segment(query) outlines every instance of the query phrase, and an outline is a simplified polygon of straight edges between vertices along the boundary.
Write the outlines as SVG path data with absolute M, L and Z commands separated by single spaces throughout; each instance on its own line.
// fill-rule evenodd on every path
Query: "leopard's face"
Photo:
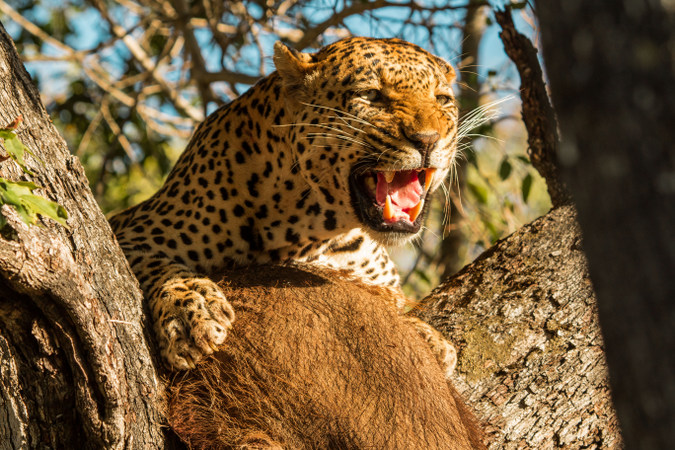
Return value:
M 287 101 L 293 105 L 290 134 L 299 172 L 314 190 L 326 192 L 343 206 L 339 211 L 341 223 L 353 227 L 361 227 L 379 241 L 389 244 L 410 238 L 420 231 L 427 208 L 429 195 L 439 187 L 452 166 L 457 144 L 457 107 L 450 87 L 455 73 L 447 63 L 414 45 L 397 39 L 381 40 L 350 38 L 326 47 L 316 54 L 293 53 L 281 45 L 276 46 L 275 63 L 284 83 Z

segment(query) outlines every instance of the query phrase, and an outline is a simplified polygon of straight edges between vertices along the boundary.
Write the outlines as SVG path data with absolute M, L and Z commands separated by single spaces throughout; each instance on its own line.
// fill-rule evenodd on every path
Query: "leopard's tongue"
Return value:
M 419 181 L 419 176 L 418 172 L 414 170 L 408 171 L 400 171 L 394 172 L 394 177 L 388 183 L 383 172 L 377 172 L 376 200 L 378 204 L 383 205 L 383 218 L 385 222 L 393 223 L 403 219 L 412 222 L 416 219 L 423 206 L 423 201 L 421 198 L 424 192 L 424 188 Z

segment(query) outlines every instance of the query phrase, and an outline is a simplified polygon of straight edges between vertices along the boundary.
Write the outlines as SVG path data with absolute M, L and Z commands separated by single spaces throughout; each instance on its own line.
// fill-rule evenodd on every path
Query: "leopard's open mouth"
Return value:
M 436 169 L 426 168 L 421 169 L 394 171 L 382 171 L 374 170 L 350 174 L 350 186 L 352 205 L 363 223 L 374 230 L 384 232 L 392 232 L 417 233 L 420 229 L 426 208 L 425 201 Z

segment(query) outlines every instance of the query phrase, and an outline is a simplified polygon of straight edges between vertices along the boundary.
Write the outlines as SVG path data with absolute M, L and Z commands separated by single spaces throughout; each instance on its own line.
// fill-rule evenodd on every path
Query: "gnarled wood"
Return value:
M 11 40 L 0 24 L 0 124 L 6 125 L 22 114 L 24 120 L 17 133 L 20 139 L 40 160 L 27 155 L 27 163 L 34 175 L 25 174 L 11 159 L 0 163 L 0 176 L 13 180 L 30 180 L 43 187 L 38 193 L 63 205 L 69 213 L 68 229 L 42 218 L 40 226 L 27 226 L 10 206 L 4 205 L 0 211 L 8 222 L 0 238 L 0 396 L 4 401 L 0 413 L 0 442 L 8 448 L 32 448 L 37 446 L 98 448 L 163 447 L 161 391 L 147 344 L 139 289 L 104 217 L 94 199 L 77 158 L 70 155 L 66 145 L 51 123 L 41 103 L 37 92 L 17 55 Z
M 495 12 L 495 17 L 501 28 L 500 36 L 506 53 L 516 66 L 521 80 L 520 90 L 522 106 L 522 118 L 528 133 L 528 154 L 533 165 L 546 182 L 549 195 L 554 207 L 571 204 L 572 200 L 568 190 L 561 178 L 559 172 L 558 159 L 559 147 L 558 126 L 553 108 L 549 99 L 535 47 L 527 37 L 517 32 L 509 9 Z

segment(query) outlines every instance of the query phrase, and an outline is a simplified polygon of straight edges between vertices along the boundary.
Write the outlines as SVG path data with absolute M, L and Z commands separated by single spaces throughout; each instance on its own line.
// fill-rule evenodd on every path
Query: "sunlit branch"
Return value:
M 138 158 L 134 154 L 134 152 L 130 142 L 128 140 L 115 120 L 112 116 L 109 107 L 109 102 L 107 98 L 105 98 L 102 103 L 100 110 L 106 123 L 107 123 L 114 135 L 116 135 L 118 141 L 125 152 L 132 162 L 136 162 Z
M 185 40 L 186 47 L 189 52 L 192 63 L 192 77 L 200 93 L 205 117 L 208 103 L 212 101 L 217 101 L 211 90 L 209 83 L 203 81 L 202 77 L 206 71 L 206 64 L 200 47 L 193 30 L 188 20 L 184 20 L 183 18 L 189 17 L 189 12 L 184 0 L 174 0 L 174 5 L 177 15 L 175 19 Z
M 195 121 L 199 121 L 203 119 L 203 114 L 191 105 L 174 89 L 164 80 L 156 70 L 157 66 L 141 47 L 135 39 L 122 27 L 113 21 L 105 7 L 100 0 L 93 0 L 94 5 L 109 24 L 113 34 L 122 40 L 134 58 L 148 73 L 162 89 L 178 110 L 182 111 Z

